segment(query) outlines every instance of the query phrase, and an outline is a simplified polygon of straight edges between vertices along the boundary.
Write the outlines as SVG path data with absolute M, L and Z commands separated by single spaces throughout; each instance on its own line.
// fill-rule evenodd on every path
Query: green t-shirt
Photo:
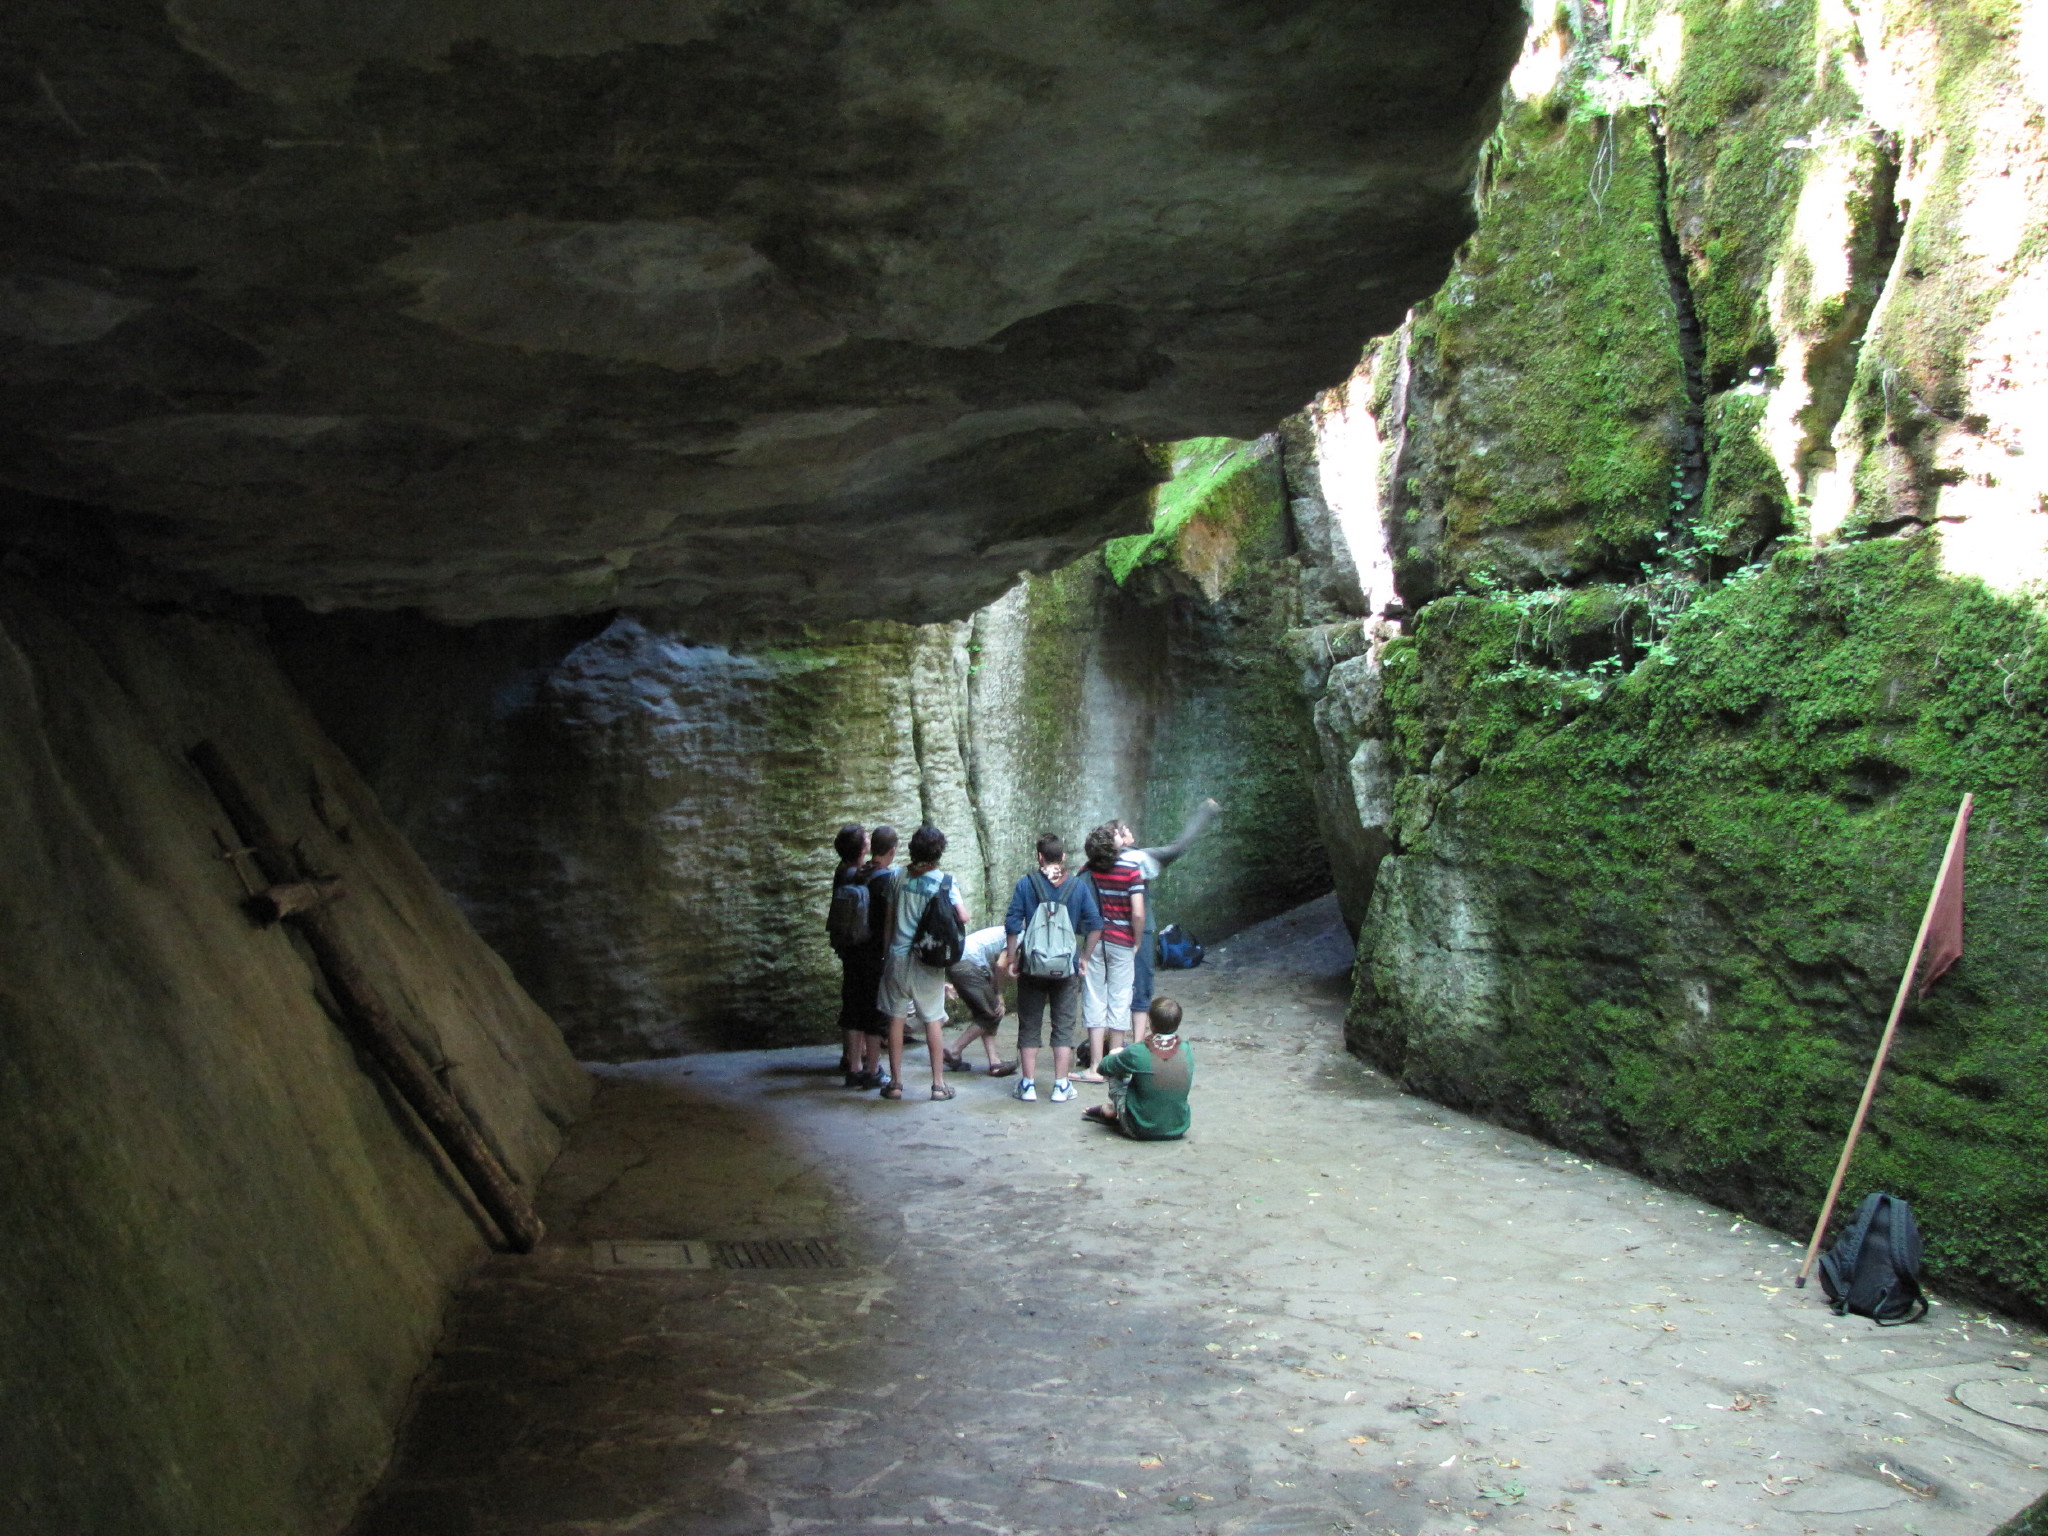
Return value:
M 1124 1129 L 1136 1139 L 1176 1139 L 1184 1136 L 1192 1124 L 1189 1097 L 1193 1076 L 1191 1048 L 1184 1043 L 1157 1058 L 1145 1043 L 1133 1043 L 1108 1056 L 1098 1069 L 1107 1077 L 1127 1080 L 1120 1118 Z

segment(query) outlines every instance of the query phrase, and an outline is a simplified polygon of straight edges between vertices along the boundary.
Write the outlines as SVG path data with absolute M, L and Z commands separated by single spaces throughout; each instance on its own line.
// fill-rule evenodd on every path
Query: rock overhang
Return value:
M 1253 435 L 1348 370 L 1360 345 L 1435 286 L 1471 225 L 1470 174 L 1523 28 L 1518 5 L 1470 0 L 1425 10 L 1388 3 L 1070 0 L 1021 7 L 960 0 L 508 4 L 105 0 L 87 8 L 53 2 L 16 11 L 5 181 L 17 213 L 0 284 L 0 371 L 14 424 L 0 476 L 15 491 L 107 509 L 128 553 L 225 587 L 332 607 L 419 607 L 456 620 L 640 606 L 783 619 L 951 617 L 1137 523 L 1162 462 L 1149 443 L 1194 435 Z

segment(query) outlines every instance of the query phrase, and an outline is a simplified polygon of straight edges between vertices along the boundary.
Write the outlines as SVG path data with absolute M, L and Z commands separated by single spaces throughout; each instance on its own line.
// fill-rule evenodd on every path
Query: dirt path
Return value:
M 1185 1001 L 1198 1067 L 1196 1134 L 1184 1145 L 1133 1145 L 1081 1122 L 1077 1106 L 1021 1105 L 977 1073 L 948 1105 L 840 1090 L 826 1050 L 707 1056 L 603 1071 L 600 1098 L 544 1192 L 552 1239 L 537 1256 L 492 1260 L 460 1299 L 388 1481 L 358 1536 L 785 1533 L 954 1526 L 989 1532 L 1317 1533 L 1761 1531 L 1979 1536 L 2048 1485 L 2048 1439 L 1949 1401 L 1951 1391 L 1994 1411 L 2048 1344 L 2003 1321 L 1940 1306 L 1924 1325 L 1879 1331 L 1788 1287 L 1796 1256 L 1776 1233 L 1397 1092 L 1342 1053 L 1337 1035 L 1349 949 L 1326 901 L 1255 929 L 1167 988 Z M 676 1240 L 834 1239 L 848 1268 L 751 1270 L 619 1267 L 702 1259 Z

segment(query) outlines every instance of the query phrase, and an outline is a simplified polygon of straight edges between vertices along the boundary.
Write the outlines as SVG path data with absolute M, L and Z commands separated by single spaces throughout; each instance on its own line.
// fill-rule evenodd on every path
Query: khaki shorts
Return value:
M 994 975 L 988 968 L 972 961 L 964 960 L 947 970 L 946 975 L 975 1021 L 986 1025 L 999 1022 L 1004 1012 L 1000 988 Z
M 890 955 L 886 961 L 878 996 L 878 1010 L 889 1018 L 902 1017 L 928 1024 L 944 1024 L 947 1019 L 944 993 L 947 977 L 942 969 L 925 965 L 908 956 Z

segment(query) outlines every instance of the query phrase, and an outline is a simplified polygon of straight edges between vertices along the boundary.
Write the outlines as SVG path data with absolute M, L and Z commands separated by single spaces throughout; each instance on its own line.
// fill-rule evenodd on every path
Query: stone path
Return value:
M 1185 1001 L 1198 1062 L 1197 1132 L 1185 1145 L 1132 1145 L 1081 1121 L 1077 1106 L 1021 1105 L 977 1073 L 948 1105 L 840 1090 L 826 1050 L 706 1056 L 601 1071 L 601 1096 L 544 1191 L 552 1238 L 536 1256 L 492 1259 L 460 1298 L 388 1478 L 358 1536 L 708 1536 L 955 1527 L 999 1535 L 1105 1531 L 1201 1536 L 1700 1530 L 1979 1536 L 2048 1485 L 2048 1438 L 1949 1401 L 1951 1390 L 1997 1413 L 2048 1344 L 2006 1321 L 1941 1305 L 1923 1325 L 1880 1331 L 1788 1286 L 1796 1255 L 1780 1234 L 1398 1092 L 1342 1053 L 1337 1035 L 1349 949 L 1326 901 L 1247 933 L 1168 988 Z M 850 1268 L 750 1271 L 598 1267 L 684 1256 L 611 1241 L 773 1239 L 836 1239 Z

